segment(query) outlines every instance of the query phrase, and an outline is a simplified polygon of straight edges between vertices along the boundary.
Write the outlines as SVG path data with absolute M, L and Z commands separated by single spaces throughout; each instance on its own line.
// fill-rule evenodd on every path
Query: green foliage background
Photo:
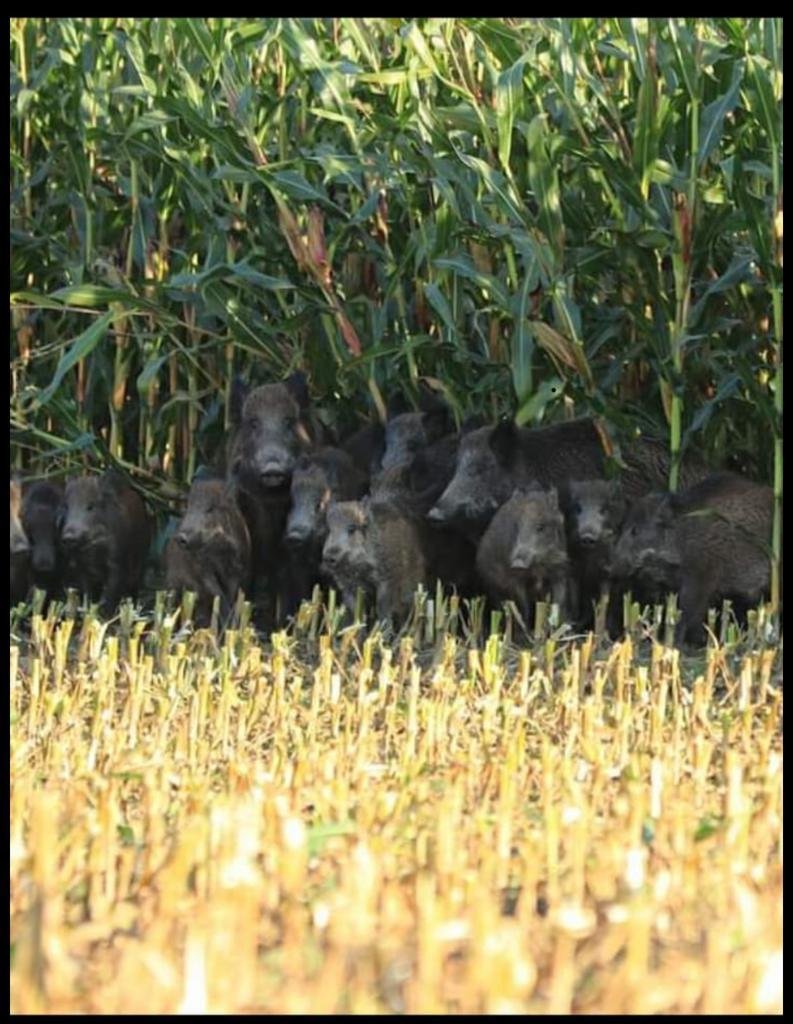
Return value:
M 48 473 L 118 460 L 154 500 L 167 501 L 217 449 L 227 428 L 228 390 L 233 371 L 263 383 L 302 366 L 329 425 L 341 433 L 378 412 L 397 389 L 415 397 L 421 377 L 445 394 L 457 414 L 516 412 L 520 423 L 590 412 L 605 415 L 615 434 L 637 429 L 668 438 L 673 454 L 693 445 L 717 466 L 727 462 L 781 489 L 782 19 L 30 19 L 11 21 L 11 467 Z

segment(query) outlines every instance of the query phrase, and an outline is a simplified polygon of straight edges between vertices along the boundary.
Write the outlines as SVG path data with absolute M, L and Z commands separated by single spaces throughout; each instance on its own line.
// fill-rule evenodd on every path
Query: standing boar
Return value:
M 708 608 L 731 598 L 739 613 L 757 604 L 768 593 L 770 585 L 770 565 L 769 550 L 773 509 L 772 489 L 727 472 L 715 474 L 680 493 L 659 492 L 645 496 L 628 512 L 617 544 L 613 568 L 615 575 L 640 590 L 643 600 L 661 600 L 665 593 L 679 591 L 680 616 L 676 630 L 676 643 L 701 642 Z
M 568 553 L 571 564 L 571 573 L 575 583 L 577 621 L 582 628 L 591 629 L 594 623 L 594 606 L 606 593 L 610 594 L 609 629 L 617 629 L 619 624 L 618 594 L 610 592 L 611 568 L 615 545 L 625 513 L 625 501 L 618 483 L 614 481 L 589 480 L 571 482 L 560 490 L 560 499 L 565 516 Z
M 25 599 L 30 584 L 29 565 L 30 545 L 21 521 L 21 499 L 22 495 L 20 481 L 12 478 L 10 482 L 10 590 L 11 602 L 15 604 Z
M 306 379 L 302 373 L 294 373 L 282 383 L 260 386 L 247 393 L 239 380 L 235 380 L 232 398 L 232 418 L 236 428 L 229 447 L 230 478 L 236 486 L 239 506 L 248 526 L 252 547 L 254 584 L 262 586 L 267 602 L 273 605 L 279 598 L 283 609 L 295 607 L 296 588 L 290 578 L 283 537 L 290 506 L 290 489 L 292 473 L 299 457 L 315 448 L 322 430 L 312 416 Z
M 341 591 L 345 605 L 352 610 L 357 589 L 362 588 L 367 598 L 374 598 L 378 618 L 389 620 L 398 627 L 410 613 L 415 591 L 419 584 L 426 586 L 428 581 L 427 564 L 421 519 L 400 508 L 395 501 L 382 497 L 355 502 L 331 503 L 328 512 L 328 535 L 323 551 L 323 567 Z
M 63 491 L 61 487 L 45 480 L 27 483 L 23 490 L 22 521 L 31 546 L 31 572 L 34 586 L 46 591 L 50 598 L 58 594 L 62 580 L 63 557 L 59 537 L 59 520 L 63 499 Z
M 354 611 L 358 588 L 363 589 L 365 602 L 369 603 L 374 597 L 376 587 L 375 572 L 369 535 L 368 500 L 363 501 L 329 502 L 326 512 L 327 533 L 322 552 L 322 571 L 340 591 L 344 605 L 350 612 Z
M 494 515 L 478 547 L 476 560 L 478 572 L 493 603 L 513 600 L 528 628 L 533 603 L 549 594 L 552 601 L 559 605 L 561 615 L 566 616 L 570 609 L 569 582 L 569 564 L 566 547 L 564 516 L 559 506 L 557 490 L 516 490 Z
M 494 513 L 508 498 L 515 488 L 537 484 L 544 487 L 564 485 L 570 479 L 588 480 L 605 478 L 606 462 L 600 435 L 592 419 L 578 419 L 540 428 L 519 428 L 510 420 L 504 420 L 496 426 L 477 429 L 463 436 L 458 452 L 454 477 L 429 514 L 429 520 L 441 524 L 456 524 L 475 540 L 481 537 Z M 654 487 L 665 486 L 669 470 L 669 458 L 661 444 L 640 439 L 623 447 L 622 454 L 627 467 L 621 478 L 624 495 L 629 502 Z M 704 471 L 700 466 L 682 467 L 681 478 L 686 482 L 700 478 Z
M 103 614 L 111 615 L 123 595 L 136 596 L 143 574 L 150 537 L 149 521 L 143 501 L 118 472 L 110 470 L 100 477 L 89 476 L 69 480 L 65 488 L 61 540 L 65 558 L 64 576 L 66 584 L 88 594 L 92 600 L 99 598 Z
M 251 562 L 251 542 L 246 522 L 237 505 L 234 489 L 226 481 L 214 479 L 195 479 L 191 485 L 186 512 L 166 548 L 166 588 L 178 591 L 191 590 L 196 593 L 195 619 L 202 626 L 209 621 L 214 598 L 220 597 L 220 610 L 224 620 L 228 619 L 239 590 L 248 588 Z
M 320 582 L 320 566 L 323 546 L 327 535 L 326 510 L 331 501 L 344 502 L 360 498 L 366 490 L 366 478 L 356 467 L 349 455 L 341 449 L 327 446 L 301 457 L 296 464 L 291 481 L 291 506 L 286 524 L 284 539 L 288 554 L 295 606 L 285 609 L 287 614 L 293 614 L 302 599 L 310 597 L 314 585 Z
M 429 540 L 423 517 L 415 514 L 397 501 L 373 497 L 369 504 L 369 540 L 372 559 L 375 569 L 377 619 L 389 620 L 397 628 L 406 620 L 412 608 L 414 595 L 419 584 L 428 589 L 431 571 L 431 559 L 428 554 Z

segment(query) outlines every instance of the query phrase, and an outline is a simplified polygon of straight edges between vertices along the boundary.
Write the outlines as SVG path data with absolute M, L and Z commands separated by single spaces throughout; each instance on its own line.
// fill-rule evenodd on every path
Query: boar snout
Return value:
M 281 486 L 286 480 L 289 475 L 285 467 L 273 462 L 268 462 L 259 473 L 259 480 L 262 486 L 266 488 L 275 488 Z
M 287 544 L 298 546 L 306 544 L 309 540 L 311 536 L 310 528 L 307 524 L 298 522 L 291 525 L 284 536 Z
M 510 561 L 510 568 L 518 570 L 528 570 L 532 568 L 534 561 L 534 556 L 533 552 L 525 548 L 516 548 L 513 552 Z
M 83 533 L 77 526 L 67 524 L 64 528 L 61 537 L 63 545 L 68 549 L 79 546 L 83 541 Z
M 44 574 L 53 572 L 55 568 L 55 556 L 54 551 L 50 548 L 41 549 L 40 547 L 35 547 L 33 553 L 32 564 L 35 572 Z

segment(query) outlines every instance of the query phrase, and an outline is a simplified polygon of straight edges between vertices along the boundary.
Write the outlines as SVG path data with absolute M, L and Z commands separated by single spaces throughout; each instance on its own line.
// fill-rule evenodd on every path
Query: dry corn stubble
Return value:
M 301 616 L 304 624 L 263 644 L 251 629 L 185 634 L 139 619 L 132 636 L 119 637 L 94 619 L 60 620 L 56 610 L 33 621 L 28 638 L 11 648 L 11 1004 L 13 1012 L 410 1012 L 773 1012 L 781 1010 L 782 754 L 779 648 L 712 647 L 695 667 L 658 643 L 547 639 L 519 652 L 493 635 L 480 647 L 463 637 L 425 629 L 435 646 L 421 646 L 415 633 L 392 643 L 359 630 L 316 635 L 321 612 Z

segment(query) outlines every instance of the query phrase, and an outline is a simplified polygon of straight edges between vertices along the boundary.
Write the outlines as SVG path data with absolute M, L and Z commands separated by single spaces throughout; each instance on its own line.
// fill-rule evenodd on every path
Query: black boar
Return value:
M 545 490 L 516 490 L 494 515 L 477 549 L 477 568 L 490 599 L 496 604 L 506 600 L 514 601 L 526 625 L 530 627 L 533 602 L 549 597 L 558 604 L 562 617 L 568 616 L 570 609 L 569 578 L 569 562 L 566 548 L 565 525 L 556 489 Z
M 620 618 L 619 594 L 610 587 L 611 567 L 615 545 L 626 509 L 625 501 L 618 483 L 614 481 L 588 480 L 571 482 L 560 489 L 560 500 L 565 516 L 568 553 L 574 582 L 577 621 L 582 628 L 591 629 L 594 623 L 594 604 L 608 592 L 611 597 L 608 622 L 610 631 L 618 630 Z
M 333 447 L 324 447 L 302 457 L 295 466 L 291 484 L 291 506 L 286 525 L 284 538 L 290 563 L 289 573 L 292 584 L 293 605 L 285 609 L 285 614 L 294 614 L 302 599 L 310 597 L 315 584 L 320 583 L 320 567 L 323 547 L 327 533 L 326 510 L 331 500 L 343 502 L 360 498 L 364 494 L 367 480 L 345 451 Z
M 25 599 L 30 583 L 29 563 L 30 555 L 30 546 L 21 521 L 21 507 L 22 493 L 20 481 L 11 478 L 10 483 L 10 590 L 11 602 L 15 604 Z
M 59 537 L 60 524 L 59 519 L 63 502 L 63 490 L 59 485 L 43 480 L 26 483 L 23 489 L 22 522 L 31 545 L 31 573 L 34 586 L 47 592 L 51 598 L 59 593 L 62 581 L 63 559 Z
M 536 485 L 561 487 L 570 479 L 588 480 L 605 478 L 606 460 L 599 432 L 591 419 L 579 419 L 534 429 L 518 428 L 513 421 L 505 419 L 495 427 L 485 427 L 463 435 L 458 452 L 454 477 L 429 514 L 429 519 L 439 524 L 456 525 L 474 539 L 480 538 L 494 513 L 508 498 L 516 487 Z M 663 446 L 657 442 L 640 439 L 623 446 L 622 455 L 627 467 L 620 478 L 625 498 L 630 501 L 655 487 L 665 486 L 668 478 L 669 458 Z M 700 465 L 683 466 L 681 479 L 685 482 L 701 478 L 705 471 Z
M 92 600 L 99 598 L 103 614 L 112 614 L 122 596 L 136 596 L 143 574 L 150 537 L 150 525 L 144 502 L 118 472 L 108 471 L 100 477 L 94 476 L 71 479 L 66 483 L 61 541 L 65 558 L 64 576 L 66 585 L 88 594 Z
M 772 488 L 749 481 L 733 473 L 720 472 L 677 494 L 661 492 L 645 496 L 633 506 L 626 517 L 616 548 L 613 569 L 616 576 L 641 590 L 643 600 L 661 600 L 665 593 L 678 591 L 680 616 L 676 630 L 676 643 L 701 643 L 708 608 L 731 598 L 740 614 L 756 604 L 768 593 L 770 585 L 770 544 L 773 509 Z
M 196 593 L 195 618 L 199 626 L 209 622 L 214 597 L 220 597 L 220 610 L 224 620 L 228 618 L 239 590 L 249 587 L 251 560 L 251 542 L 246 522 L 237 505 L 234 488 L 225 481 L 213 479 L 196 479 L 191 485 L 186 512 L 166 548 L 166 588 L 178 591 L 191 590 Z
M 230 478 L 236 486 L 239 506 L 248 526 L 252 547 L 254 584 L 261 587 L 273 619 L 275 601 L 280 599 L 282 616 L 295 605 L 298 590 L 289 576 L 289 563 L 283 543 L 283 536 L 289 511 L 291 476 L 299 457 L 314 448 L 321 436 L 321 428 L 312 415 L 306 379 L 302 373 L 294 373 L 282 383 L 260 386 L 247 393 L 239 380 L 235 380 L 232 401 L 232 418 L 236 428 L 229 447 Z

